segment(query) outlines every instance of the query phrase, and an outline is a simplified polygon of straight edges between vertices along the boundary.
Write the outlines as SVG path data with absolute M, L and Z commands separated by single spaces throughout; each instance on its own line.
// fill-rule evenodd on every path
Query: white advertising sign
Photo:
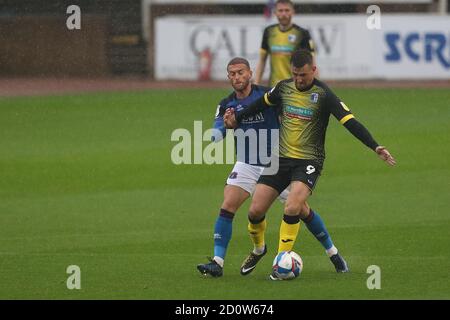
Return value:
M 394 79 L 398 78 L 403 79 L 450 79 L 450 16 L 421 16 L 394 16 L 382 20 L 382 29 L 375 33 L 377 37 L 373 40 L 381 45 L 376 54 L 376 65 L 380 66 L 380 77 L 385 77 L 390 79 Z
M 297 15 L 294 20 L 295 23 L 309 30 L 316 46 L 317 60 L 321 78 L 326 79 L 371 79 L 375 78 L 396 79 L 450 79 L 450 20 L 448 16 L 423 15 L 381 15 L 381 28 L 370 30 L 367 26 L 368 15 Z M 264 17 L 254 16 L 170 16 L 156 19 L 155 28 L 155 75 L 157 79 L 198 79 L 200 54 L 204 49 L 209 48 L 213 54 L 212 79 L 219 80 L 226 80 L 226 64 L 233 57 L 240 56 L 249 59 L 253 70 L 256 66 L 264 27 L 276 21 L 267 21 Z M 266 66 L 266 79 L 270 66 Z
M 148 2 L 156 4 L 219 4 L 243 4 L 243 0 L 145 0 Z M 308 0 L 296 1 L 294 0 L 293 3 L 310 4 L 318 3 L 325 4 L 323 3 L 330 4 L 356 3 L 367 4 L 371 4 L 375 1 L 371 0 Z M 431 3 L 433 0 L 377 0 L 376 3 Z M 269 3 L 269 0 L 246 0 L 246 3 L 253 4 L 265 4 Z

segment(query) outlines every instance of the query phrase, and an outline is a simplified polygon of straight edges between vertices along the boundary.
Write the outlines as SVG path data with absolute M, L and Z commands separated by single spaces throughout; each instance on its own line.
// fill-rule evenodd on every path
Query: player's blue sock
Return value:
M 226 253 L 227 248 L 232 235 L 232 224 L 234 216 L 234 213 L 228 211 L 224 209 L 220 209 L 220 213 L 216 221 L 214 232 L 214 257 L 217 262 L 223 267 L 223 263 Z
M 316 238 L 322 245 L 327 251 L 334 247 L 333 243 L 324 223 L 319 214 L 315 213 L 311 208 L 308 218 L 302 219 L 305 223 L 308 229 Z

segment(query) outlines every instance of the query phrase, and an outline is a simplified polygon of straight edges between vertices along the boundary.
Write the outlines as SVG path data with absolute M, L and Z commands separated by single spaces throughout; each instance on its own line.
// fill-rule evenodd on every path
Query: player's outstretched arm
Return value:
M 255 101 L 247 107 L 240 111 L 236 112 L 235 117 L 237 122 L 240 123 L 243 119 L 261 112 L 265 111 L 267 108 L 272 107 L 276 108 L 281 99 L 280 91 L 280 87 L 286 82 L 280 81 L 279 83 L 268 92 L 267 92 L 260 98 Z
M 395 160 L 387 149 L 383 146 L 378 146 L 377 148 L 376 146 L 375 152 L 378 154 L 379 158 L 386 162 L 388 165 L 392 166 L 396 164 L 396 160 Z
M 244 118 L 255 115 L 256 114 L 265 110 L 266 108 L 271 106 L 270 104 L 266 103 L 265 99 L 266 93 L 264 96 L 258 99 L 241 111 L 237 112 L 235 112 L 235 118 L 238 123 L 240 123 Z
M 380 146 L 373 138 L 369 131 L 359 122 L 353 118 L 344 123 L 344 126 L 357 138 L 367 146 L 376 152 L 380 159 L 386 162 L 387 164 L 392 166 L 396 164 L 395 160 L 389 152 L 384 146 Z

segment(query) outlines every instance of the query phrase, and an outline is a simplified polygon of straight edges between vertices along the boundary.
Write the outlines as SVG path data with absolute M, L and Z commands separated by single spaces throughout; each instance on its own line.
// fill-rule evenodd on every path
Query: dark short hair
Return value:
M 275 5 L 282 4 L 288 4 L 292 6 L 293 7 L 294 7 L 294 3 L 290 0 L 277 0 L 275 4 Z
M 250 70 L 250 65 L 247 59 L 240 57 L 236 57 L 232 59 L 231 59 L 227 65 L 227 70 L 230 65 L 243 64 L 247 66 Z
M 305 49 L 301 49 L 294 51 L 291 57 L 291 61 L 290 62 L 292 66 L 296 68 L 300 68 L 308 64 L 308 65 L 312 65 L 313 63 L 313 59 L 312 55 L 310 51 Z

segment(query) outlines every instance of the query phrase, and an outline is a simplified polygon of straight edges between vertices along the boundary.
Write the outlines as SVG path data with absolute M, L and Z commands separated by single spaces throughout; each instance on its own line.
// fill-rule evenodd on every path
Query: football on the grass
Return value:
M 303 266 L 303 262 L 301 257 L 296 253 L 292 251 L 287 251 L 289 252 L 284 251 L 277 254 L 273 262 L 273 271 L 277 274 L 280 279 L 286 280 L 293 279 L 299 276 L 302 270 Z

